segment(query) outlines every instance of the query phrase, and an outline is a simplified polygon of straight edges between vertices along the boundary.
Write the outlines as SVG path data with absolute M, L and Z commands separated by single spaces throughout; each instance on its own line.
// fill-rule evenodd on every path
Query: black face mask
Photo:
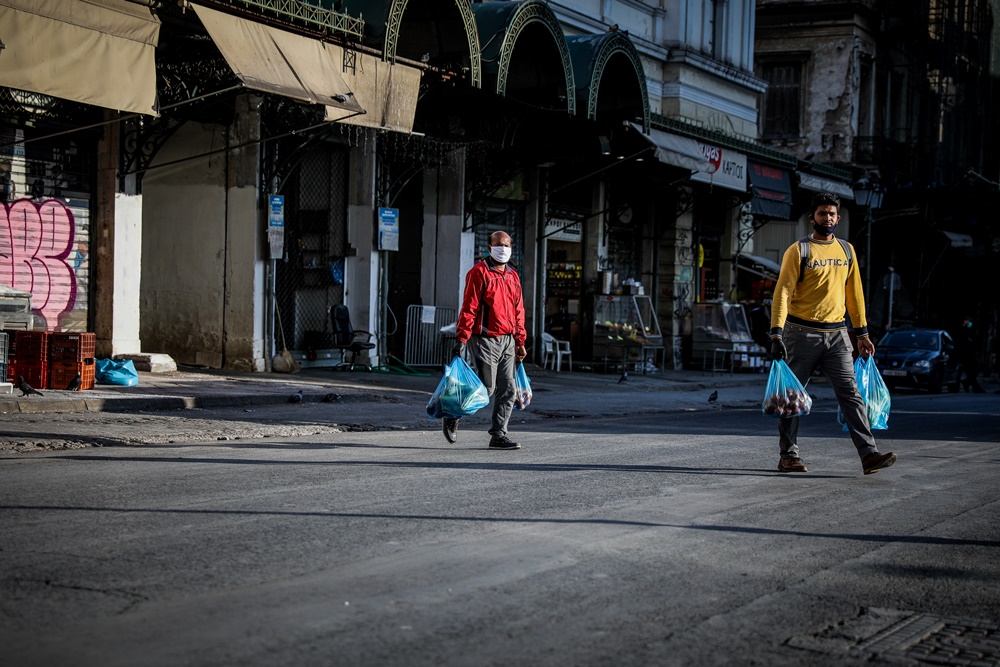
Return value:
M 839 224 L 835 224 L 830 226 L 821 225 L 813 222 L 813 228 L 816 234 L 819 235 L 824 236 L 833 234 Z

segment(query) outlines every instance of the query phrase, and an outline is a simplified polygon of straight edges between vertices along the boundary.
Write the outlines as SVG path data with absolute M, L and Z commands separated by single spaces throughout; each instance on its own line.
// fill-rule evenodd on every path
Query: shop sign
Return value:
M 692 175 L 692 181 L 709 183 L 713 185 L 745 193 L 747 189 L 747 160 L 746 155 L 735 151 L 699 142 L 699 147 L 703 156 L 708 160 L 709 166 L 707 170 L 697 172 Z
M 545 228 L 545 237 L 549 239 L 577 242 L 582 241 L 582 223 L 564 219 L 552 218 L 547 221 Z
M 378 226 L 378 250 L 398 251 L 399 247 L 399 229 L 398 225 L 399 211 L 395 208 L 378 208 L 379 219 Z

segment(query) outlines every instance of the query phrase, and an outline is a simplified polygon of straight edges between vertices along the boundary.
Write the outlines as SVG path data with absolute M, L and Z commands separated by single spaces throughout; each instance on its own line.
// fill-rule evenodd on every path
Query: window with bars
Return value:
M 765 62 L 761 64 L 760 77 L 767 82 L 767 90 L 763 96 L 761 115 L 763 122 L 762 135 L 764 139 L 798 138 L 800 134 L 802 79 L 803 66 L 801 60 Z

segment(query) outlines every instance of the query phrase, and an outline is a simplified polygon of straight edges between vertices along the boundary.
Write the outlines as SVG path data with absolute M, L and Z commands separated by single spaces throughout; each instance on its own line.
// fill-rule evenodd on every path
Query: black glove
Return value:
M 771 338 L 771 353 L 773 361 L 784 360 L 787 358 L 787 351 L 782 339 L 779 337 Z
M 464 357 L 465 350 L 466 344 L 461 342 L 456 342 L 456 343 L 452 350 L 452 356 Z

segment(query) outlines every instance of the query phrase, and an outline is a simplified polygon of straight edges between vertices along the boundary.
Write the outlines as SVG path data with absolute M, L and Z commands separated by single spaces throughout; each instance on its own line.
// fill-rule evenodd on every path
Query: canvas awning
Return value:
M 854 201 L 854 194 L 852 188 L 848 184 L 802 172 L 799 172 L 799 183 L 801 188 L 815 192 L 829 192 L 837 195 L 842 199 Z
M 327 107 L 327 120 L 336 120 L 344 116 L 344 112 L 358 114 L 366 111 L 356 99 L 354 93 L 341 74 L 344 68 L 343 50 L 337 46 L 196 5 L 192 5 L 197 15 L 227 62 L 243 83 L 249 88 Z
M 709 172 L 712 167 L 710 160 L 706 157 L 701 148 L 701 144 L 696 140 L 655 129 L 651 129 L 649 134 L 645 134 L 640 126 L 630 122 L 628 124 L 655 147 L 655 155 L 658 161 L 677 167 L 695 172 Z
M 354 93 L 354 98 L 368 113 L 353 116 L 350 111 L 327 107 L 326 121 L 341 120 L 346 123 L 407 133 L 412 132 L 422 73 L 419 69 L 401 64 L 390 63 L 371 55 L 358 53 L 356 57 L 356 66 L 351 70 L 344 72 L 344 79 Z
M 751 202 L 751 213 L 771 219 L 784 220 L 789 220 L 791 215 L 792 196 L 790 175 L 788 171 L 780 168 L 751 161 L 749 165 L 749 172 L 752 197 Z
M 147 7 L 119 0 L 0 0 L 0 35 L 6 47 L 0 54 L 0 85 L 91 105 L 141 114 L 156 115 L 156 87 L 155 50 L 158 40 L 160 23 Z

